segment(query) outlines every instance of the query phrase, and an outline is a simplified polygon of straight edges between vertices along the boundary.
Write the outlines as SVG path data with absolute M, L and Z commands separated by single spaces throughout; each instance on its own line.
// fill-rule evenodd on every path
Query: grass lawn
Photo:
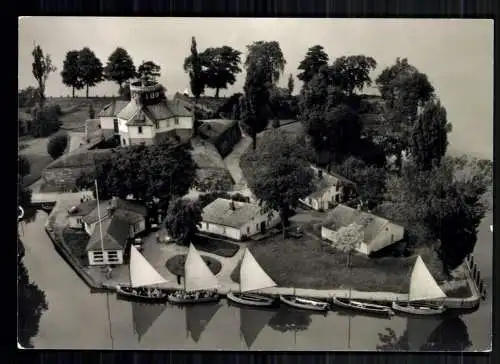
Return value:
M 30 174 L 23 178 L 23 186 L 29 186 L 41 177 L 41 171 L 54 160 L 47 154 L 42 154 L 42 155 L 27 153 L 22 153 L 22 155 L 26 156 L 30 163 Z
M 401 258 L 392 258 L 394 257 L 372 259 L 360 254 L 353 254 L 351 272 L 346 268 L 347 254 L 336 250 L 324 242 L 312 239 L 306 236 L 301 239 L 289 239 L 283 240 L 281 236 L 277 236 L 263 241 L 248 243 L 252 253 L 263 268 L 280 286 L 301 288 L 324 289 L 352 288 L 361 291 L 385 291 L 401 293 L 407 293 L 409 288 L 409 273 L 417 257 Z M 422 256 L 433 276 L 439 281 L 444 279 L 440 261 L 432 254 L 427 254 Z M 239 283 L 239 264 L 231 274 L 231 278 L 234 282 Z
M 183 255 L 176 255 L 167 260 L 166 267 L 171 273 L 175 275 L 184 276 L 184 266 L 187 255 L 185 254 Z M 213 274 L 218 274 L 222 268 L 222 264 L 217 260 L 207 256 L 202 255 L 203 259 L 210 269 Z
M 69 250 L 76 259 L 79 260 L 83 267 L 87 265 L 87 257 L 85 249 L 89 240 L 88 234 L 84 231 L 67 227 L 63 231 L 63 236 L 64 244 Z
M 240 248 L 239 245 L 223 240 L 218 239 L 205 236 L 198 236 L 198 235 L 193 238 L 193 243 L 196 248 L 201 251 L 214 254 L 223 257 L 228 258 L 233 257 L 237 253 Z

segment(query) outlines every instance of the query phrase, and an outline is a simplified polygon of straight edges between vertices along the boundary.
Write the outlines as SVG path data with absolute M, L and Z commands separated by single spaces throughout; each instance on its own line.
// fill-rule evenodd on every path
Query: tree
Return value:
M 27 108 L 31 109 L 33 107 L 39 102 L 40 102 L 39 95 L 39 90 L 34 87 L 30 86 L 26 88 L 18 91 L 18 107 L 21 108 Z
M 218 98 L 220 89 L 226 89 L 228 85 L 233 85 L 236 80 L 235 76 L 241 72 L 241 68 L 239 67 L 241 60 L 240 56 L 241 52 L 228 46 L 221 46 L 223 47 L 211 48 L 207 48 L 206 50 L 199 54 L 202 64 L 202 77 L 206 86 L 216 90 L 215 97 Z M 192 55 L 185 59 L 184 69 L 188 70 L 192 68 Z
M 123 99 L 127 101 L 129 101 L 131 98 L 130 84 L 127 82 L 126 82 L 119 91 L 119 96 Z
M 398 77 L 414 73 L 419 71 L 413 65 L 409 64 L 406 58 L 401 59 L 398 57 L 394 65 L 385 68 L 376 79 L 375 82 L 377 86 L 382 97 L 386 100 L 390 102 L 390 107 L 392 108 L 396 93 L 397 93 L 395 81 Z
M 352 156 L 345 159 L 342 164 L 332 166 L 333 170 L 340 175 L 343 176 L 356 183 L 360 199 L 364 205 L 371 209 L 383 202 L 383 195 L 385 191 L 386 173 L 385 169 L 372 165 L 368 165 L 363 161 Z
M 80 76 L 83 83 L 86 87 L 86 98 L 90 97 L 89 96 L 89 87 L 93 87 L 103 80 L 103 67 L 101 61 L 96 56 L 93 51 L 86 47 L 79 51 L 80 52 L 78 60 L 78 67 L 80 71 Z
M 264 135 L 258 150 L 247 150 L 242 157 L 240 164 L 244 175 L 248 182 L 249 187 L 260 201 L 264 211 L 279 211 L 282 220 L 284 237 L 286 234 L 286 225 L 287 227 L 290 208 L 296 207 L 300 199 L 310 194 L 313 190 L 313 173 L 309 166 L 308 158 L 310 154 L 305 145 L 304 141 L 290 134 L 282 133 L 277 130 L 273 130 Z
M 257 41 L 247 46 L 248 54 L 244 65 L 248 72 L 249 69 L 253 67 L 265 69 L 266 75 L 266 82 L 273 84 L 277 83 L 284 69 L 286 62 L 278 41 Z
M 141 65 L 138 67 L 137 72 L 137 76 L 139 79 L 143 79 L 147 84 L 156 82 L 156 78 L 160 77 L 160 75 L 161 67 L 153 62 L 154 61 L 148 61 L 144 62 L 144 60 Z
M 189 199 L 177 198 L 170 203 L 166 215 L 165 224 L 169 234 L 180 242 L 185 245 L 189 245 L 201 225 L 202 217 L 202 208 L 198 202 Z
M 98 182 L 99 196 L 103 199 L 108 199 L 114 196 L 125 198 L 130 194 L 139 199 L 152 202 L 154 198 L 159 198 L 163 206 L 174 196 L 182 196 L 186 194 L 194 182 L 196 174 L 196 165 L 192 158 L 187 145 L 179 145 L 160 144 L 151 146 L 139 145 L 121 149 L 114 151 L 98 165 L 93 173 L 82 175 L 77 182 L 78 188 L 91 188 L 96 178 Z
M 48 305 L 45 294 L 34 282 L 30 281 L 29 275 L 27 270 L 21 261 L 18 265 L 18 313 L 17 317 L 18 323 L 18 336 L 19 344 L 25 348 L 34 348 L 30 340 L 38 334 L 40 319 L 44 312 L 48 309 Z
M 63 83 L 67 86 L 72 88 L 72 97 L 75 98 L 75 89 L 78 90 L 82 89 L 84 85 L 81 79 L 78 61 L 80 52 L 76 50 L 66 52 L 66 57 L 63 63 L 63 69 L 61 73 Z
M 357 223 L 353 223 L 347 226 L 342 227 L 337 231 L 336 238 L 333 244 L 335 248 L 343 252 L 348 254 L 346 265 L 347 269 L 351 269 L 351 260 L 352 254 L 364 241 L 363 226 Z
M 58 158 L 63 154 L 65 150 L 68 145 L 68 135 L 65 131 L 60 133 L 54 134 L 49 140 L 47 146 L 47 151 L 48 153 L 54 160 Z
M 422 170 L 429 170 L 435 165 L 439 165 L 446 152 L 448 144 L 447 134 L 451 131 L 451 124 L 447 122 L 446 109 L 438 102 L 433 101 L 426 103 L 422 112 L 418 117 L 410 132 L 409 149 L 410 154 L 415 164 Z
M 199 98 L 204 91 L 205 87 L 205 82 L 202 71 L 202 60 L 198 52 L 197 47 L 197 43 L 194 35 L 191 40 L 191 51 L 190 58 L 189 67 L 186 68 L 187 62 L 184 63 L 185 71 L 189 73 L 190 81 L 190 86 L 191 92 L 194 96 L 194 108 L 196 111 Z M 199 123 L 196 112 L 194 114 L 193 133 L 196 137 Z
M 40 46 L 41 45 L 35 45 L 32 54 L 34 60 L 32 64 L 32 72 L 38 84 L 38 89 L 40 98 L 42 105 L 45 100 L 45 94 L 46 82 L 48 78 L 49 74 L 56 71 L 56 67 L 52 63 L 51 57 L 49 54 L 45 54 Z
M 337 84 L 345 92 L 347 96 L 351 96 L 355 89 L 361 90 L 366 86 L 364 85 L 370 86 L 372 81 L 369 75 L 371 71 L 375 69 L 377 64 L 375 60 L 371 57 L 360 55 L 354 55 L 352 56 L 343 56 L 336 59 L 332 66 Z
M 116 82 L 119 87 L 119 91 L 120 95 L 124 83 L 129 80 L 133 78 L 136 74 L 136 70 L 132 59 L 126 50 L 118 46 L 113 53 L 109 56 L 108 61 L 103 71 L 105 79 Z
M 58 105 L 54 105 L 42 106 L 40 104 L 36 104 L 31 110 L 31 114 L 33 118 L 34 122 L 33 123 L 34 127 L 33 136 L 36 137 L 44 137 L 48 136 L 52 134 L 60 129 L 61 123 L 59 119 L 59 114 L 60 114 Z
M 328 55 L 324 52 L 324 48 L 320 45 L 316 45 L 309 48 L 304 59 L 300 63 L 298 69 L 304 71 L 296 75 L 298 79 L 304 82 L 304 84 L 308 83 L 319 71 L 322 66 L 327 66 L 329 59 Z
M 18 173 L 21 177 L 25 177 L 25 176 L 30 174 L 30 163 L 28 158 L 24 155 L 18 155 Z
M 291 98 L 294 88 L 294 79 L 292 74 L 289 75 L 287 86 L 288 94 Z

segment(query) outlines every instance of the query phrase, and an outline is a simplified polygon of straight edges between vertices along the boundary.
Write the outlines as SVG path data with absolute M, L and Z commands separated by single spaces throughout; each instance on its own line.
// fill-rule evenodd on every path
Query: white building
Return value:
M 120 145 L 125 146 L 143 143 L 149 145 L 163 142 L 168 139 L 188 140 L 192 136 L 193 122 L 193 110 L 185 103 L 178 99 L 168 100 L 162 85 L 157 83 L 146 85 L 141 81 L 130 84 L 131 101 L 127 102 L 121 101 L 116 101 L 106 106 L 99 114 L 100 123 L 103 130 L 113 130 L 115 135 L 120 137 Z
M 331 242 L 335 245 L 339 240 L 339 238 L 342 234 L 342 230 L 355 224 L 359 226 L 363 237 L 362 241 L 356 249 L 360 253 L 368 255 L 400 241 L 404 238 L 404 228 L 401 226 L 389 220 L 379 216 L 340 204 L 328 214 L 328 224 L 321 227 L 321 237 Z
M 341 176 L 334 173 L 328 173 L 323 170 L 313 166 L 311 166 L 314 176 L 313 182 L 315 186 L 315 190 L 313 193 L 299 201 L 315 210 L 322 211 L 335 207 L 337 204 L 345 202 L 351 197 L 353 196 L 356 190 L 356 184 L 353 182 Z
M 259 233 L 263 233 L 267 230 L 275 226 L 281 221 L 278 212 L 273 212 L 271 216 L 267 213 L 263 213 L 259 204 L 241 202 L 218 198 L 203 209 L 202 221 L 199 231 L 218 235 L 230 238 L 234 240 L 242 240 Z

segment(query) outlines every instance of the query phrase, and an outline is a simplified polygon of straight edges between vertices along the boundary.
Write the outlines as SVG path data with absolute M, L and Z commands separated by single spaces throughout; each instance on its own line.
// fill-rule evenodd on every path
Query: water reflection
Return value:
M 247 307 L 227 302 L 228 306 L 237 308 L 239 312 L 240 335 L 246 345 L 246 349 L 251 349 L 254 342 L 260 333 L 269 323 L 272 318 L 276 313 L 276 309 L 268 308 Z
M 161 314 L 164 312 L 167 307 L 167 304 L 157 304 L 159 303 L 152 304 L 140 302 L 132 302 L 132 315 L 134 332 L 138 337 L 138 341 L 140 342 L 142 338 L 148 331 Z
M 219 310 L 222 306 L 222 304 L 218 302 L 214 303 L 208 303 L 197 305 L 190 305 L 185 307 L 186 327 L 187 332 L 196 343 L 198 342 L 207 325 L 213 317 Z
M 269 325 L 273 330 L 281 332 L 287 332 L 292 331 L 294 332 L 307 330 L 310 325 L 312 321 L 311 316 L 312 312 L 304 311 L 296 309 L 286 306 L 281 306 L 276 313 L 269 322 Z
M 466 351 L 472 344 L 468 332 L 467 327 L 458 315 L 446 315 L 442 317 L 407 317 L 407 327 L 401 336 L 397 337 L 393 329 L 389 327 L 385 328 L 384 332 L 378 334 L 381 344 L 377 345 L 377 350 L 382 351 Z

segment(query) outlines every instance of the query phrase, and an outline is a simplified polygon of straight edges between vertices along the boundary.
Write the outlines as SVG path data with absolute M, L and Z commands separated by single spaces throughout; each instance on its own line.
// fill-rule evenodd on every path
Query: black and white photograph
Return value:
M 23 17 L 18 18 L 18 348 L 26 349 L 308 351 L 420 351 L 487 352 L 492 347 L 493 183 L 493 19 L 402 19 L 106 17 Z

